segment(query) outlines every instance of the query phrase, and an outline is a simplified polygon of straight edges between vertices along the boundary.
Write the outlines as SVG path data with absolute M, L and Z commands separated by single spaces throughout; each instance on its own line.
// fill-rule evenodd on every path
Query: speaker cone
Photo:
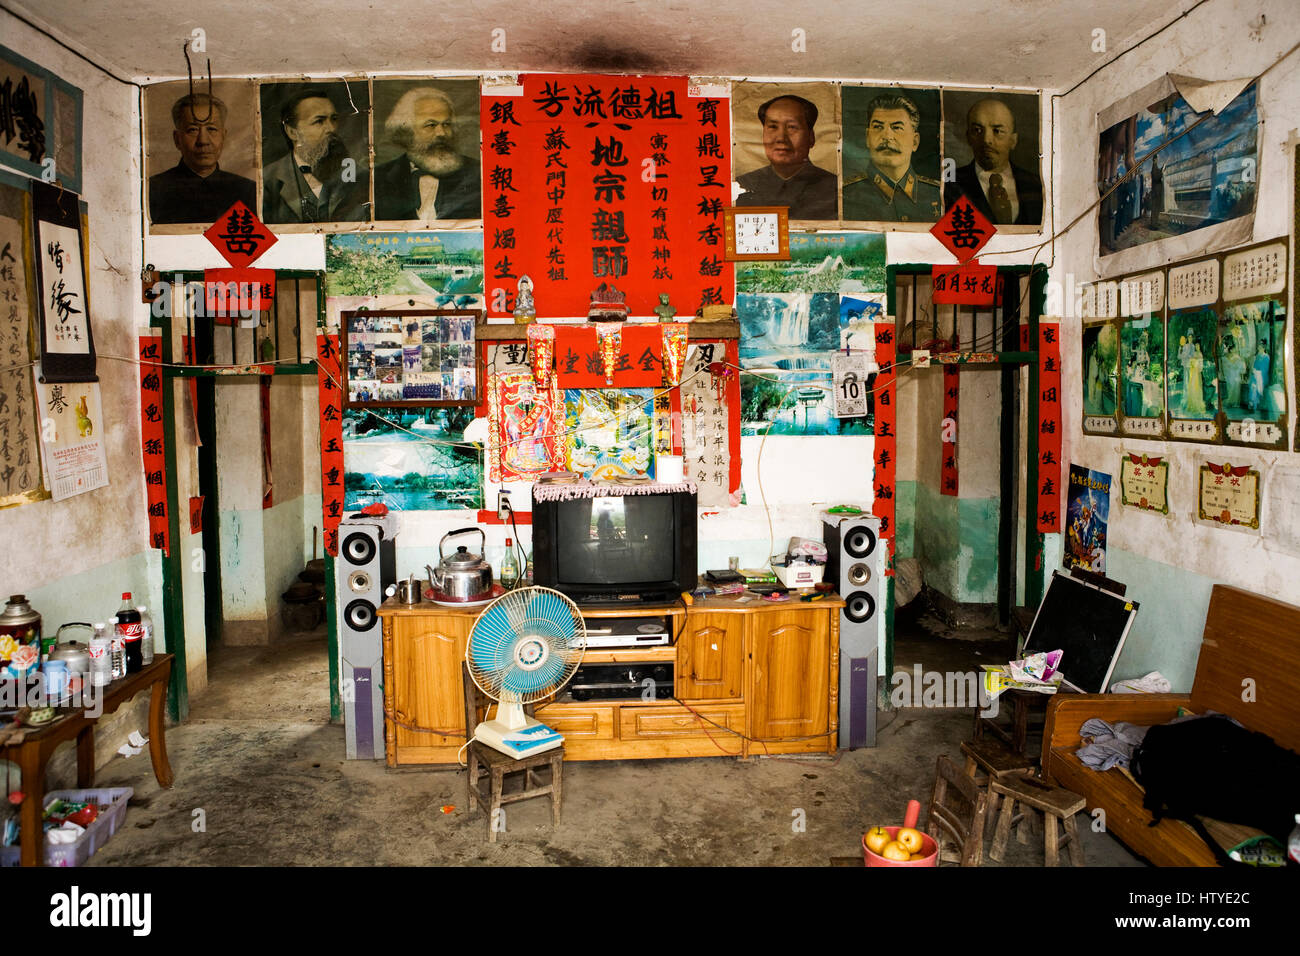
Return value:
M 868 620 L 873 616 L 875 609 L 875 602 L 871 595 L 864 592 L 854 592 L 846 597 L 845 615 L 851 623 L 862 623 Z
M 365 565 L 374 560 L 377 552 L 377 545 L 370 534 L 358 531 L 348 534 L 344 539 L 341 549 L 341 553 L 348 562 L 355 565 Z
M 847 577 L 849 582 L 854 586 L 860 587 L 866 585 L 870 580 L 872 575 L 870 567 L 864 563 L 859 562 L 850 565 L 847 571 Z
M 358 570 L 349 575 L 348 580 L 348 586 L 351 591 L 355 593 L 367 593 L 372 589 L 373 583 L 370 573 L 365 570 Z
M 862 558 L 867 556 L 874 550 L 876 543 L 876 537 L 870 529 L 862 526 L 857 526 L 848 531 L 844 540 L 844 549 L 851 556 L 855 558 Z
M 355 600 L 347 605 L 344 611 L 344 619 L 346 626 L 355 631 L 363 632 L 368 630 L 374 626 L 377 620 L 374 605 L 368 600 Z

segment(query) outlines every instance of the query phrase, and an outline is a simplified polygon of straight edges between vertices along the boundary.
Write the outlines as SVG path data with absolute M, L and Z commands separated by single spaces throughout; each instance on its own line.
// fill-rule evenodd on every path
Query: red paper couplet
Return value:
M 965 263 L 974 258 L 996 232 L 994 225 L 964 196 L 953 203 L 942 218 L 931 228 L 931 232 L 960 262 Z
M 959 366 L 946 364 L 943 368 L 943 385 L 944 389 L 943 412 L 944 420 L 941 424 L 941 477 L 940 492 L 945 495 L 957 497 L 959 493 L 958 472 L 958 415 L 960 380 Z
M 1038 441 L 1036 525 L 1038 531 L 1046 533 L 1060 532 L 1062 524 L 1060 511 L 1061 489 L 1061 434 L 1062 406 L 1060 392 L 1060 348 L 1058 323 L 1042 321 L 1039 328 L 1039 396 Z
M 895 536 L 896 446 L 896 415 L 895 324 L 891 322 L 875 322 L 875 357 L 880 369 L 874 383 L 874 471 L 872 513 L 880 519 L 881 536 L 892 542 Z M 892 546 L 885 574 L 893 575 Z
M 511 316 L 519 277 L 532 278 L 537 316 L 549 318 L 587 316 L 592 292 L 604 281 L 623 291 L 631 315 L 650 316 L 661 292 L 670 292 L 680 313 L 695 313 L 702 304 L 722 304 L 734 288 L 734 268 L 723 259 L 723 209 L 730 205 L 730 128 L 728 100 L 692 94 L 685 77 L 528 74 L 511 89 L 489 89 L 482 98 L 485 276 L 488 316 Z
M 198 534 L 202 532 L 203 505 L 205 500 L 204 496 L 192 496 L 189 500 L 190 526 L 190 534 Z
M 320 415 L 320 436 L 322 467 L 322 500 L 325 552 L 333 557 L 338 555 L 338 527 L 344 512 L 344 461 L 342 441 L 342 403 L 339 340 L 337 334 L 319 334 L 317 340 L 318 392 Z
M 169 538 L 165 468 L 165 438 L 163 417 L 161 347 L 160 336 L 142 334 L 139 338 L 142 459 L 146 486 L 150 546 L 169 555 Z
M 980 305 L 994 305 L 996 293 L 996 267 L 972 263 L 960 266 L 932 266 L 932 300 L 935 304 Z

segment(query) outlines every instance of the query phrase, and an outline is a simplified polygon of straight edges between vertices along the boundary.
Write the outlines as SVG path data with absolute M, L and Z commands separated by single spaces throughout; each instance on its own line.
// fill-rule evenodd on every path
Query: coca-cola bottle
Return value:
M 117 631 L 123 642 L 125 654 L 125 668 L 127 673 L 138 672 L 143 667 L 142 648 L 143 627 L 141 615 L 132 602 L 131 592 L 123 592 L 122 597 L 123 603 L 117 614 Z

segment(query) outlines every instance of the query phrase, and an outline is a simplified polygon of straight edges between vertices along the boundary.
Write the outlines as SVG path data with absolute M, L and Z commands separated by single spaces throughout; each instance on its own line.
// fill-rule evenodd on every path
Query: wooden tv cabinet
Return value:
M 840 598 L 830 595 L 814 602 L 770 602 L 754 598 L 741 604 L 732 596 L 701 599 L 692 606 L 582 607 L 584 619 L 670 615 L 676 639 L 673 645 L 647 648 L 587 650 L 583 663 L 672 662 L 675 666 L 674 700 L 553 701 L 537 707 L 536 716 L 564 734 L 567 759 L 586 760 L 761 755 L 836 751 L 837 745 Z M 391 598 L 381 606 L 387 765 L 455 764 L 466 739 L 461 671 L 468 635 L 480 609 L 449 608 L 426 602 L 410 608 Z

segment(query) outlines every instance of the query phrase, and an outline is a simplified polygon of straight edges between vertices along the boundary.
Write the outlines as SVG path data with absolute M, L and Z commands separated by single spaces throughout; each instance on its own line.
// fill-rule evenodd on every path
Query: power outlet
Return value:
M 499 491 L 498 496 L 498 505 L 497 510 L 499 520 L 504 521 L 510 520 L 512 507 L 510 503 L 510 493 L 506 491 Z

